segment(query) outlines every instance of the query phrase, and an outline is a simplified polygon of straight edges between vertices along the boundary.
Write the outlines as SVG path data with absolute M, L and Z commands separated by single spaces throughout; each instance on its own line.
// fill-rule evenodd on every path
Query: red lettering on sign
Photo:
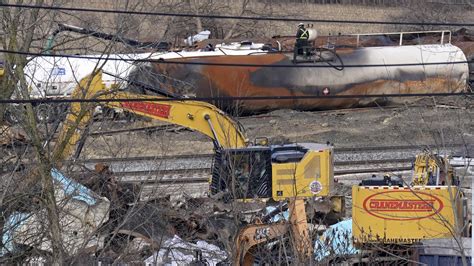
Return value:
M 121 104 L 123 108 L 132 110 L 159 117 L 165 118 L 169 118 L 169 116 L 171 107 L 172 106 L 163 104 L 150 102 L 122 102 Z
M 376 211 L 402 211 L 421 212 L 432 211 L 435 201 L 433 200 L 397 200 L 375 199 L 371 199 L 369 202 L 369 209 Z
M 387 220 L 415 220 L 428 218 L 440 212 L 444 206 L 442 201 L 436 196 L 421 192 L 401 191 L 385 191 L 370 196 L 364 200 L 363 207 L 370 215 Z M 403 199 L 396 199 L 403 195 Z M 421 217 L 419 213 L 423 213 Z M 403 213 L 403 217 L 399 215 Z M 396 215 L 393 213 L 400 213 Z M 411 199 L 405 199 L 407 198 L 413 198 Z

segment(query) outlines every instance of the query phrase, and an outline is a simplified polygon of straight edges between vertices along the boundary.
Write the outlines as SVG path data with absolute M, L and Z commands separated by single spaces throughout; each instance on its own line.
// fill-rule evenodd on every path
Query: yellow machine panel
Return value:
M 334 185 L 333 170 L 333 156 L 332 147 L 325 145 L 320 145 L 317 149 L 314 147 L 307 152 L 300 162 L 282 163 L 272 163 L 272 196 L 274 200 L 282 200 L 290 198 L 308 198 L 318 196 L 328 196 L 332 190 Z
M 419 186 L 411 187 L 370 187 L 354 186 L 352 190 L 353 206 L 352 213 L 353 223 L 352 227 L 353 231 L 354 243 L 358 245 L 366 243 L 389 243 L 406 244 L 417 242 L 422 239 L 443 238 L 451 238 L 454 228 L 462 226 L 463 222 L 462 207 L 462 196 L 457 187 L 438 186 L 424 187 Z M 454 222 L 457 214 L 458 223 Z
M 413 185 L 445 185 L 450 184 L 454 185 L 456 183 L 456 179 L 453 167 L 449 163 L 447 159 L 435 154 L 432 154 L 428 152 L 425 152 L 417 155 L 414 165 Z

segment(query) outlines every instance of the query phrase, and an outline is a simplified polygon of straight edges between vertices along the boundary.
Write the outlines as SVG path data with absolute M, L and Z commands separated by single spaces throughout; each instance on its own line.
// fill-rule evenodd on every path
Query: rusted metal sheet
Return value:
M 465 89 L 468 76 L 468 63 L 456 64 L 404 66 L 363 67 L 345 67 L 337 69 L 328 65 L 367 65 L 378 64 L 382 65 L 399 64 L 429 63 L 467 61 L 464 53 L 457 47 L 450 44 L 443 45 L 419 45 L 384 47 L 347 48 L 335 50 L 340 59 L 326 51 L 320 57 L 329 62 L 298 62 L 296 67 L 255 67 L 251 66 L 239 67 L 208 65 L 187 65 L 152 63 L 146 63 L 134 73 L 133 78 L 150 83 L 154 86 L 167 88 L 175 93 L 201 97 L 231 96 L 235 97 L 264 96 L 303 96 L 324 95 L 324 91 L 329 91 L 329 95 L 362 95 L 375 94 L 460 92 Z M 356 99 L 302 99 L 280 100 L 251 100 L 212 102 L 227 111 L 237 111 L 241 113 L 250 113 L 285 108 L 304 110 L 343 108 L 368 105 L 379 99 L 368 98 Z M 285 65 L 294 65 L 292 53 L 268 53 L 264 54 L 173 59 L 177 61 L 231 64 Z M 327 66 L 329 67 L 302 67 L 311 65 Z

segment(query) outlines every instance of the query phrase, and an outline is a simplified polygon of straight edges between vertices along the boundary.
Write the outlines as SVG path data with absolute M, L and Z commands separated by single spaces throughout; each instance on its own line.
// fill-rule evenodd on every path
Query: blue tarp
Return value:
M 314 248 L 317 262 L 322 260 L 329 256 L 340 256 L 351 255 L 359 253 L 359 250 L 355 248 L 352 244 L 352 219 L 342 221 L 329 227 L 323 234 L 320 239 L 315 241 L 315 248 Z
M 317 261 L 320 261 L 327 257 L 331 255 L 338 256 L 351 255 L 359 253 L 359 250 L 355 248 L 352 244 L 352 219 L 342 221 L 329 227 L 323 234 L 320 239 L 315 241 L 315 248 L 314 250 Z M 272 218 L 271 222 L 277 222 L 281 220 L 289 220 L 289 211 L 285 211 L 276 215 Z M 270 206 L 266 208 L 266 213 L 269 213 L 276 209 L 276 207 Z
M 287 210 L 275 215 L 270 221 L 271 222 L 277 222 L 283 219 L 286 220 L 290 219 L 289 218 L 289 211 Z M 278 208 L 273 206 L 269 206 L 267 207 L 266 208 L 266 212 L 267 214 L 272 212 L 273 211 L 277 209 Z
M 89 189 L 82 185 L 71 179 L 66 177 L 56 169 L 54 167 L 51 171 L 51 174 L 54 180 L 62 186 L 64 191 L 65 195 L 72 197 L 74 199 L 79 200 L 84 202 L 90 206 L 95 205 L 97 201 L 93 194 Z

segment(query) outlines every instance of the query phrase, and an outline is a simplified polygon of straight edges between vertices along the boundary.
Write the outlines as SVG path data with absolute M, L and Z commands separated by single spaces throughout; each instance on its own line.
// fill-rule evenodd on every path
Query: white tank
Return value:
M 124 79 L 128 78 L 129 71 L 133 69 L 133 61 L 111 60 L 99 59 L 98 55 L 83 55 L 92 59 L 78 58 L 52 57 L 37 57 L 31 60 L 25 68 L 26 79 L 30 90 L 30 94 L 31 98 L 60 97 L 69 96 L 80 80 L 101 67 L 104 72 L 113 73 L 114 76 L 108 75 L 104 73 L 103 78 L 105 83 L 108 85 L 115 83 L 124 83 Z M 142 54 L 124 55 L 114 54 L 107 57 L 112 59 L 117 58 L 136 59 L 149 57 L 151 54 Z M 92 58 L 97 56 L 97 59 Z
M 191 57 L 204 57 L 228 55 L 243 55 L 267 53 L 268 51 L 262 50 L 263 44 L 255 43 L 246 44 L 236 43 L 235 46 L 229 45 L 220 46 L 214 51 L 191 51 L 126 54 L 94 55 L 79 55 L 86 58 L 69 58 L 57 56 L 48 56 L 32 58 L 25 68 L 26 79 L 30 90 L 30 96 L 33 98 L 56 97 L 65 97 L 70 95 L 80 80 L 100 68 L 104 71 L 103 79 L 106 85 L 117 84 L 126 84 L 125 80 L 129 77 L 131 71 L 135 69 L 136 65 L 132 60 L 143 59 L 147 60 L 172 59 Z M 106 75 L 111 72 L 114 75 Z M 115 60 L 117 59 L 126 59 L 124 60 Z
M 316 29 L 312 28 L 308 28 L 310 29 L 307 29 L 309 33 L 309 39 L 307 40 L 312 41 L 313 41 L 317 38 L 318 34 Z

